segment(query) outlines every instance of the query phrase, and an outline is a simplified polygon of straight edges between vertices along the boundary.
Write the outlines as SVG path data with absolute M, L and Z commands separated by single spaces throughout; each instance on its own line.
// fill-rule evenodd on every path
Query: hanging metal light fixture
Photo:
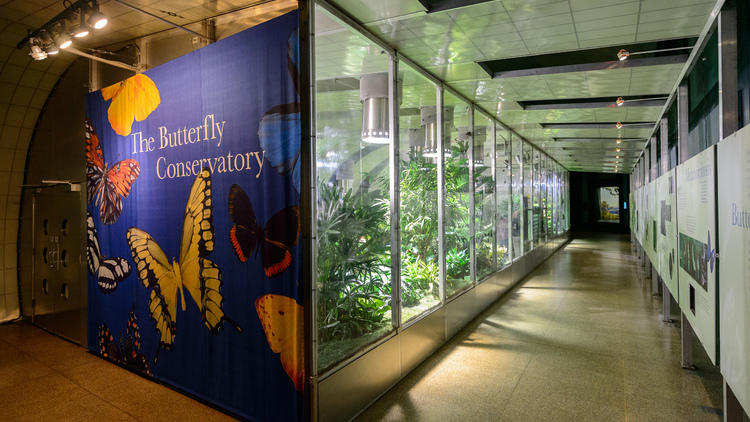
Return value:
M 360 79 L 360 99 L 363 107 L 362 120 L 362 133 L 361 138 L 363 142 L 375 144 L 386 144 L 390 143 L 389 120 L 388 93 L 388 72 L 363 75 Z
M 425 128 L 423 156 L 429 158 L 438 158 L 440 153 L 438 146 L 437 121 L 437 106 L 426 106 L 420 108 L 420 118 L 421 126 Z M 444 150 L 447 156 L 450 156 L 450 142 L 449 137 L 445 136 L 453 124 L 453 120 L 454 112 L 452 107 L 443 107 L 443 126 L 444 146 Z

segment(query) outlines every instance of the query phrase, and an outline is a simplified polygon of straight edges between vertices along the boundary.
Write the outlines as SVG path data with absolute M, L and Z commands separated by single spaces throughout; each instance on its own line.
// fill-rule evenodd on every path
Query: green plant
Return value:
M 468 248 L 466 249 L 459 249 L 453 248 L 446 253 L 446 275 L 448 279 L 462 279 L 470 274 L 470 256 Z
M 321 183 L 318 187 L 318 213 L 317 217 L 318 237 L 318 321 L 319 339 L 321 343 L 337 339 L 354 338 L 382 328 L 387 323 L 386 317 L 390 309 L 390 267 L 388 259 L 390 239 L 388 203 L 380 199 L 379 192 L 360 191 L 357 195 L 334 184 Z
M 437 263 L 433 262 L 428 263 L 404 254 L 402 257 L 402 288 L 401 295 L 403 306 L 410 307 L 415 306 L 420 303 L 421 299 L 428 294 L 432 294 L 435 298 L 439 298 L 439 271 Z

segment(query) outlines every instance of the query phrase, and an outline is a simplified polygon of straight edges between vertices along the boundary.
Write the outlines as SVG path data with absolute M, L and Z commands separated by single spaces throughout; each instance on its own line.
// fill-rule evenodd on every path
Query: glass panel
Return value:
M 497 269 L 501 269 L 510 264 L 512 256 L 510 248 L 510 234 L 511 190 L 511 180 L 510 133 L 502 128 L 501 126 L 496 124 L 496 137 L 495 141 L 496 147 L 496 168 L 497 216 L 496 220 L 497 246 Z
M 404 82 L 399 112 L 400 136 L 400 176 L 401 262 L 401 320 L 405 322 L 440 304 L 438 237 L 437 145 L 436 96 L 436 86 L 405 64 L 400 63 L 400 79 Z
M 446 92 L 444 96 L 444 106 L 443 114 L 446 127 L 444 139 L 445 185 L 445 205 L 444 214 L 445 218 L 446 286 L 446 295 L 449 297 L 471 283 L 470 272 L 470 218 L 469 207 L 470 203 L 468 149 L 471 132 L 469 125 L 469 114 L 471 110 L 467 104 L 451 94 Z
M 327 30 L 316 39 L 317 169 L 317 229 L 318 233 L 317 256 L 318 365 L 322 371 L 392 330 L 391 315 L 389 191 L 388 102 L 387 88 L 381 89 L 388 78 L 388 55 L 381 54 L 379 48 L 339 23 L 319 8 L 315 24 Z
M 474 152 L 473 156 L 474 166 L 475 224 L 475 235 L 476 279 L 480 280 L 494 272 L 496 266 L 494 253 L 495 249 L 495 179 L 493 171 L 493 122 L 479 112 L 474 113 Z
M 548 207 L 547 209 L 548 201 L 548 167 L 549 159 L 546 155 L 542 155 L 541 165 L 540 166 L 541 169 L 540 184 L 541 222 L 542 242 L 549 240 L 548 229 Z
M 522 222 L 522 207 L 521 209 L 522 197 L 523 177 L 522 168 L 522 141 L 518 138 L 512 135 L 512 145 L 511 152 L 512 156 L 511 165 L 512 197 L 512 211 L 511 215 L 512 233 L 512 255 L 514 260 L 520 258 L 524 252 L 522 248 L 522 232 L 521 228 Z
M 539 150 L 534 149 L 533 152 L 533 200 L 533 242 L 536 247 L 543 243 L 542 234 L 541 223 L 541 154 Z
M 533 160 L 534 158 L 533 149 L 530 144 L 523 142 L 523 157 L 522 161 L 523 169 L 523 205 L 524 223 L 523 232 L 524 246 L 523 253 L 526 254 L 534 248 L 533 237 L 534 232 L 533 229 L 534 222 L 533 213 Z
M 719 111 L 718 60 L 718 31 L 715 30 L 706 45 L 695 65 L 687 78 L 688 82 L 688 122 L 689 132 L 687 149 L 689 158 L 719 141 Z

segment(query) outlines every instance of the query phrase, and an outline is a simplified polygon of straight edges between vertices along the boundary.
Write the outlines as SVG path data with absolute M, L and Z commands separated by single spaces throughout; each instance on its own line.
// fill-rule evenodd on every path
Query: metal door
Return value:
M 34 253 L 32 269 L 32 321 L 41 327 L 80 344 L 83 339 L 85 310 L 85 273 L 83 272 L 81 208 L 81 191 L 71 192 L 67 184 L 36 190 L 33 197 L 33 231 Z

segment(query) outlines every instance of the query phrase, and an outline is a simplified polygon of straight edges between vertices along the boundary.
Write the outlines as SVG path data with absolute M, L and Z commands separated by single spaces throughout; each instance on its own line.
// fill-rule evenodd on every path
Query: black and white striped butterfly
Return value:
M 87 210 L 87 253 L 88 269 L 89 273 L 97 276 L 97 283 L 101 291 L 106 294 L 112 293 L 117 287 L 118 283 L 128 277 L 131 272 L 131 267 L 129 263 L 126 259 L 120 257 L 106 258 L 102 255 L 99 243 L 98 235 L 91 214 Z

